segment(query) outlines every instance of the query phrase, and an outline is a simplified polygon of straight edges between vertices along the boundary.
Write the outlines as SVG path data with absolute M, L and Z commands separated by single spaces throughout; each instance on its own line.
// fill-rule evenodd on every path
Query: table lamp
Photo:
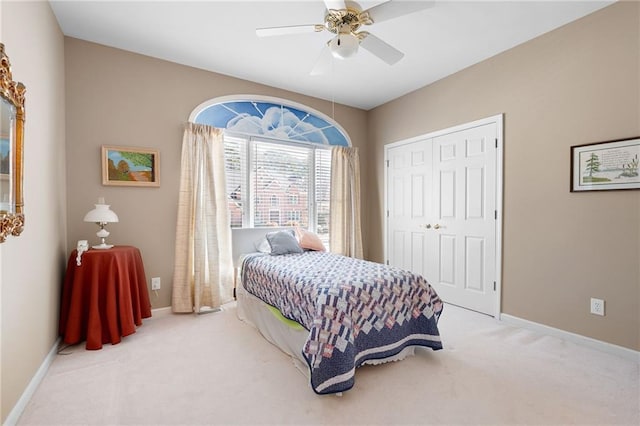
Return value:
M 101 244 L 92 246 L 95 249 L 109 249 L 113 247 L 113 245 L 106 244 L 106 237 L 110 234 L 105 228 L 107 223 L 119 222 L 118 217 L 116 213 L 109 209 L 109 205 L 104 204 L 104 198 L 100 197 L 97 204 L 95 204 L 95 208 L 87 213 L 84 218 L 84 222 L 95 222 L 100 228 L 96 235 L 100 238 Z

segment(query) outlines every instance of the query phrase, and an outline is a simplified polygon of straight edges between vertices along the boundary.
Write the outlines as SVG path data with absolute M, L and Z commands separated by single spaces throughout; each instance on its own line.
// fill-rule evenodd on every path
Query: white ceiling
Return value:
M 322 0 L 292 1 L 68 1 L 51 0 L 51 4 L 64 35 L 244 79 L 368 110 L 440 79 L 615 2 L 594 0 L 546 1 L 436 1 L 432 8 L 364 28 L 406 54 L 396 65 L 390 66 L 362 48 L 354 58 L 334 61 L 332 72 L 319 76 L 309 75 L 324 45 L 333 35 L 328 32 L 261 38 L 256 37 L 255 28 L 264 27 L 323 23 L 325 5 Z M 363 0 L 358 3 L 364 10 L 382 1 Z

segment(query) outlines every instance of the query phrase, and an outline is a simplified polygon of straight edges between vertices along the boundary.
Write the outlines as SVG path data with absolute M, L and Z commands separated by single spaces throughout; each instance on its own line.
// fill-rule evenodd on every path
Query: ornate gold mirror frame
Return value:
M 7 116 L 9 123 L 2 123 L 2 128 L 8 128 L 8 133 L 0 136 L 7 141 L 8 149 L 6 156 L 7 166 L 0 165 L 0 179 L 6 179 L 8 183 L 5 190 L 0 193 L 0 239 L 0 243 L 4 242 L 9 235 L 18 236 L 24 229 L 23 196 L 23 145 L 25 110 L 25 86 L 21 83 L 13 81 L 10 66 L 10 61 L 4 50 L 4 45 L 0 42 L 0 97 L 0 108 L 9 110 L 2 112 L 3 121 Z M 0 156 L 4 156 L 5 152 L 0 152 Z M 8 190 L 8 194 L 4 193 Z

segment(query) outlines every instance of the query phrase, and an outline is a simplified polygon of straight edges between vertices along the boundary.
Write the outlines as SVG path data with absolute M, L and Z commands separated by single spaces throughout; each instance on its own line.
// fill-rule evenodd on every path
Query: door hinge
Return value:
M 497 220 L 497 215 L 498 217 L 497 213 L 497 210 L 494 210 L 494 219 Z
M 498 148 L 498 138 L 495 138 L 495 147 Z
M 389 216 L 389 210 L 387 210 L 386 214 L 387 212 L 387 219 Z
M 387 168 L 389 167 L 390 163 L 390 161 L 388 160 L 386 160 L 386 164 Z
M 496 291 L 496 281 L 494 281 L 493 284 L 493 290 Z

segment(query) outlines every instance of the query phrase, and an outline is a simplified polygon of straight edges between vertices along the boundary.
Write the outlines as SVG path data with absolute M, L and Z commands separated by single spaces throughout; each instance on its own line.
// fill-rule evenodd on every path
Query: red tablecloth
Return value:
M 80 267 L 76 263 L 77 250 L 73 251 L 69 258 L 63 287 L 59 331 L 65 343 L 73 344 L 86 340 L 86 349 L 101 349 L 103 343 L 118 344 L 122 337 L 135 333 L 137 326 L 142 325 L 142 319 L 151 317 L 151 308 L 142 258 L 139 250 L 131 246 L 116 246 L 107 250 L 92 249 L 82 254 Z

